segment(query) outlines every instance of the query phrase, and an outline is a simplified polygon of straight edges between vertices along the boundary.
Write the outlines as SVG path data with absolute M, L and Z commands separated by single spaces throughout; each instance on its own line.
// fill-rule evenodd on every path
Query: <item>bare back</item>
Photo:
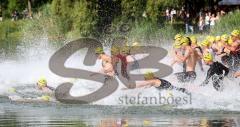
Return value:
M 103 54 L 100 56 L 100 58 L 102 61 L 103 72 L 108 75 L 111 76 L 113 76 L 115 74 L 114 69 L 112 63 L 111 57 L 107 55 Z
M 193 49 L 189 46 L 186 48 L 185 55 L 185 56 L 189 57 L 186 59 L 186 71 L 195 71 L 196 64 L 199 56 L 198 57 L 197 51 Z

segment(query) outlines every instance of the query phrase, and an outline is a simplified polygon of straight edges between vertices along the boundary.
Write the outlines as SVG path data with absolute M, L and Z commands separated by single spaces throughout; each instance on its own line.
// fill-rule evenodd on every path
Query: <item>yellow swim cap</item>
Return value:
M 210 36 L 208 39 L 209 43 L 213 43 L 215 41 L 215 37 L 214 36 Z
M 226 34 L 225 34 L 221 36 L 221 40 L 225 42 L 227 42 L 229 38 L 230 37 Z
M 118 47 L 112 47 L 111 50 L 112 55 L 116 55 L 120 53 L 120 48 Z
M 192 43 L 193 44 L 197 44 L 197 40 L 196 36 L 191 36 L 190 39 Z
M 43 95 L 42 97 L 41 95 L 41 99 L 44 101 L 50 101 L 50 99 L 51 97 L 47 95 Z
M 240 35 L 240 31 L 238 30 L 233 30 L 231 33 L 231 35 L 236 37 Z
M 130 51 L 130 47 L 126 46 L 125 47 L 121 47 L 120 49 L 121 53 L 128 53 Z
M 139 43 L 137 42 L 133 42 L 131 46 L 139 46 Z
M 95 49 L 95 53 L 98 54 L 103 54 L 104 52 L 102 47 L 98 47 Z
M 176 40 L 175 41 L 173 45 L 173 47 L 177 49 L 181 48 L 181 42 Z
M 47 80 L 43 77 L 41 77 L 38 81 L 37 83 L 39 87 L 46 87 L 47 85 Z
M 208 40 L 203 40 L 200 45 L 202 46 L 206 46 L 206 47 L 210 46 L 210 44 Z
M 176 34 L 174 38 L 176 40 L 180 41 L 183 36 L 180 34 Z
M 182 37 L 181 41 L 180 41 L 182 46 L 184 46 L 189 45 L 190 41 L 189 38 L 185 37 Z
M 232 38 L 230 36 L 227 42 L 230 46 L 233 42 Z
M 213 61 L 213 56 L 209 53 L 207 53 L 203 55 L 203 60 L 209 62 L 209 61 Z
M 221 36 L 216 36 L 215 39 L 215 41 L 220 41 L 221 40 Z
M 212 37 L 210 35 L 206 37 L 206 40 L 208 40 Z
M 150 80 L 155 78 L 153 77 L 155 77 L 153 72 L 146 72 L 144 75 L 145 80 Z

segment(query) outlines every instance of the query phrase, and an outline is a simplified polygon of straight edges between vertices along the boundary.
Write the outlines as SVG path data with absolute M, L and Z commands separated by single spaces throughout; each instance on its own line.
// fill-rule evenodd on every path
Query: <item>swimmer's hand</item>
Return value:
M 172 62 L 170 65 L 172 67 L 178 62 L 175 60 L 173 61 Z
M 240 77 L 240 72 L 236 72 L 234 75 L 235 79 L 236 78 Z
M 177 56 L 178 52 L 177 51 L 174 52 Z

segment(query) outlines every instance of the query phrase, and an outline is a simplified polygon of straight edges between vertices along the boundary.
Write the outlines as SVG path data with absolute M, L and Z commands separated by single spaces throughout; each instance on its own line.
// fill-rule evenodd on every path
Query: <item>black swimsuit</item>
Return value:
M 157 78 L 155 78 L 161 81 L 161 85 L 157 87 L 155 87 L 156 89 L 161 90 L 165 89 L 166 90 L 173 90 L 173 89 L 184 93 L 189 95 L 190 93 L 184 88 L 179 88 L 174 86 L 169 82 L 163 79 Z
M 219 91 L 221 87 L 221 85 L 223 78 L 223 71 L 225 72 L 224 75 L 225 76 L 227 76 L 229 72 L 229 69 L 222 64 L 218 62 L 214 62 L 211 66 L 210 64 L 210 67 L 207 73 L 207 78 L 206 76 L 205 82 L 209 82 L 208 81 L 211 77 L 213 81 L 213 85 L 216 90 Z
M 157 79 L 161 81 L 161 85 L 157 87 L 156 88 L 160 90 L 163 89 L 170 89 L 172 85 L 171 83 L 163 79 L 157 78 Z
M 173 74 L 177 77 L 178 81 L 183 82 L 183 83 L 186 82 L 191 82 L 195 80 L 196 78 L 196 72 L 192 71 L 187 71 L 189 72 L 182 72 Z

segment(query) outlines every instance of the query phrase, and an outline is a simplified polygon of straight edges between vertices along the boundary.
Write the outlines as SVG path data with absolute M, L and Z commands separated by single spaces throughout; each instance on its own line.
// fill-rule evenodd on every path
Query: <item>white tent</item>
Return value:
M 240 0 L 223 0 L 218 3 L 220 5 L 240 5 Z

